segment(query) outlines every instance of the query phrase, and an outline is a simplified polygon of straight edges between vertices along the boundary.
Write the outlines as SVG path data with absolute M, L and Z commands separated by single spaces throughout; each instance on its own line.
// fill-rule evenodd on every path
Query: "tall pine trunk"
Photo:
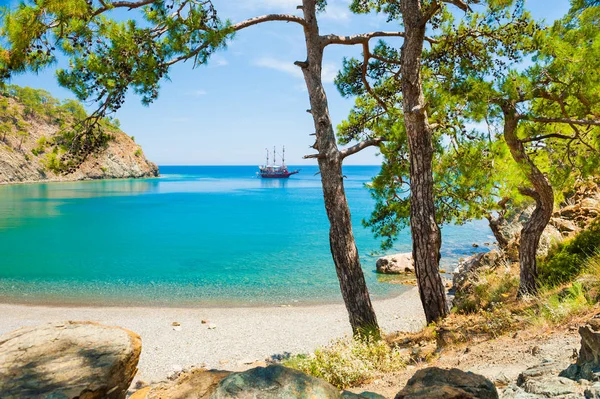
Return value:
M 533 189 L 529 188 L 519 190 L 525 195 L 532 197 L 536 202 L 536 207 L 529 219 L 522 228 L 519 249 L 520 276 L 519 297 L 536 294 L 538 289 L 538 277 L 536 257 L 541 235 L 551 219 L 554 203 L 554 194 L 551 186 L 546 178 L 529 157 L 522 142 L 518 139 L 517 130 L 519 121 L 516 110 L 513 104 L 505 104 L 503 108 L 504 114 L 504 137 L 512 156 L 526 176 Z
M 420 296 L 428 323 L 444 318 L 448 313 L 446 294 L 439 271 L 441 236 L 440 229 L 436 222 L 433 189 L 433 171 L 432 166 L 433 154 L 432 133 L 428 122 L 421 78 L 421 59 L 425 35 L 425 25 L 419 0 L 403 0 L 400 4 L 405 30 L 404 43 L 402 47 L 401 66 L 404 121 L 408 139 L 410 158 L 410 219 L 413 247 L 413 257 Z
M 304 30 L 307 48 L 307 61 L 296 63 L 302 68 L 310 99 L 311 111 L 316 131 L 316 142 L 314 148 L 318 150 L 320 155 L 318 159 L 326 211 L 330 224 L 329 238 L 331 251 L 344 301 L 349 314 L 349 318 L 354 334 L 378 333 L 379 328 L 374 310 L 370 299 L 353 234 L 350 212 L 344 188 L 342 168 L 342 157 L 336 143 L 336 139 L 329 113 L 327 99 L 321 78 L 323 54 L 324 47 L 319 34 L 315 8 L 315 0 L 303 0 L 303 11 L 307 25 Z

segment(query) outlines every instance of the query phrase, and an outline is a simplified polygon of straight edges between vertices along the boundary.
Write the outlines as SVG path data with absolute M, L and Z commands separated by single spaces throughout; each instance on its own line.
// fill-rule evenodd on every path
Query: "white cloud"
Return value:
M 254 65 L 261 67 L 277 70 L 288 74 L 297 78 L 303 78 L 302 70 L 291 62 L 278 60 L 271 57 L 262 57 L 254 61 Z
M 321 15 L 321 19 L 325 19 L 338 22 L 346 22 L 350 20 L 351 14 L 347 3 L 333 3 L 328 5 L 324 14 Z
M 208 66 L 217 67 L 225 66 L 229 64 L 229 62 L 223 57 L 217 54 L 213 55 L 212 55 L 208 63 Z
M 296 9 L 297 6 L 301 4 L 301 0 L 247 0 L 243 2 L 243 8 L 254 10 L 263 9 L 275 11 L 285 11 L 289 12 Z
M 254 61 L 254 65 L 283 72 L 293 77 L 303 79 L 303 74 L 300 68 L 289 61 L 284 61 L 276 59 L 272 57 L 262 57 Z M 322 79 L 324 83 L 333 83 L 339 69 L 333 64 L 327 63 L 323 65 L 322 74 Z
M 196 97 L 200 97 L 205 95 L 209 93 L 207 91 L 202 89 L 197 89 L 199 90 L 194 90 L 186 93 L 188 94 L 188 95 Z

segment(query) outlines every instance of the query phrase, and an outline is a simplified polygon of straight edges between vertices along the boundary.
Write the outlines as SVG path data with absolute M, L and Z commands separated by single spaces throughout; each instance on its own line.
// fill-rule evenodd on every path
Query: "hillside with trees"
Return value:
M 47 91 L 8 85 L 0 93 L 0 184 L 7 183 L 45 181 L 64 181 L 115 178 L 137 178 L 158 176 L 158 167 L 146 159 L 140 146 L 129 136 L 121 131 L 116 120 L 103 119 L 98 127 L 102 134 L 94 136 L 92 140 L 79 140 L 75 131 L 78 121 L 83 120 L 88 116 L 81 102 L 73 100 L 57 101 Z M 74 146 L 80 146 L 87 149 L 86 157 L 74 159 L 68 155 Z

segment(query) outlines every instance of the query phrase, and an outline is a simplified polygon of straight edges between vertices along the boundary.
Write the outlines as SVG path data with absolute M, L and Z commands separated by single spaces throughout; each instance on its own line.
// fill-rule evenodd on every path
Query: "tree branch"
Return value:
M 319 153 L 315 154 L 311 154 L 303 156 L 303 159 L 322 159 L 326 156 Z
M 550 138 L 570 139 L 574 139 L 575 137 L 570 136 L 557 133 L 551 133 L 553 134 L 549 134 L 538 136 L 533 137 L 525 139 L 520 139 L 521 143 L 526 143 L 530 142 L 539 141 Z
M 298 23 L 304 27 L 308 26 L 304 18 L 292 15 L 284 14 L 269 14 L 261 16 L 252 18 L 233 25 L 231 27 L 234 31 L 238 31 L 254 25 L 266 22 L 275 21 L 291 22 Z
M 130 10 L 154 3 L 158 0 L 141 0 L 139 1 L 121 1 L 111 2 L 107 3 L 106 1 L 99 1 L 103 6 L 95 10 L 92 16 L 96 16 L 115 8 L 126 8 Z
M 561 123 L 577 125 L 590 126 L 600 126 L 600 120 L 575 119 L 563 118 L 552 118 L 536 117 L 525 115 L 519 115 L 519 119 L 541 123 Z
M 371 39 L 377 37 L 404 37 L 404 32 L 386 32 L 380 31 L 378 32 L 373 32 L 364 34 L 360 34 L 348 36 L 343 36 L 332 34 L 321 36 L 323 47 L 327 46 L 331 44 L 350 45 L 362 44 L 369 41 Z
M 444 3 L 451 4 L 457 7 L 463 11 L 466 12 L 470 12 L 472 11 L 469 5 L 463 1 L 461 0 L 442 0 Z M 478 1 L 475 2 L 478 3 Z
M 360 142 L 353 146 L 340 151 L 341 158 L 343 159 L 348 156 L 357 153 L 366 148 L 372 146 L 377 146 L 386 140 L 381 137 L 370 139 Z

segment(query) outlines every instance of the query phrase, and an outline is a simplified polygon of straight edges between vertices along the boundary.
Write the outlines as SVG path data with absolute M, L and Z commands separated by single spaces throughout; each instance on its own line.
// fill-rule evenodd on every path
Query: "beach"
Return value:
M 134 385 L 138 381 L 149 382 L 163 380 L 174 371 L 195 366 L 233 370 L 243 369 L 272 356 L 288 353 L 308 353 L 336 338 L 352 334 L 344 304 L 329 304 L 325 305 L 241 308 L 87 307 L 35 306 L 0 304 L 0 334 L 24 327 L 52 322 L 89 320 L 126 328 L 138 333 L 142 339 L 142 352 Z M 426 324 L 416 287 L 394 298 L 378 300 L 373 303 L 383 331 L 416 330 Z M 173 322 L 180 323 L 179 327 L 172 326 Z

